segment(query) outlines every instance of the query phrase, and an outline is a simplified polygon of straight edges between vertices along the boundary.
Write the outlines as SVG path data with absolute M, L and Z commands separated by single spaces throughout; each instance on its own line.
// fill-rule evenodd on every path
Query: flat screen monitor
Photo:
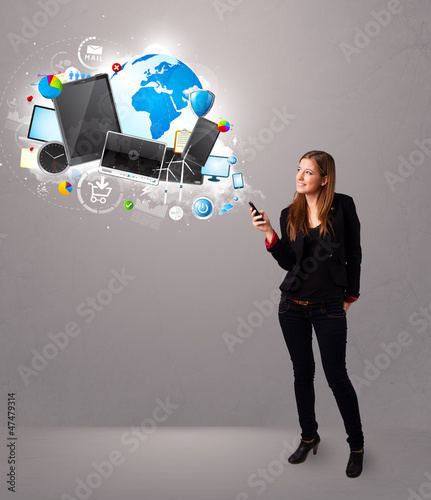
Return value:
M 225 178 L 229 176 L 230 169 L 230 165 L 228 161 L 228 157 L 218 156 L 214 156 L 210 155 L 207 160 L 205 164 L 201 169 L 201 173 L 206 176 L 210 176 L 209 181 L 218 182 L 221 180 L 216 177 L 221 177 Z
M 220 132 L 216 123 L 210 121 L 203 117 L 199 117 L 185 147 L 182 155 L 187 162 L 191 161 L 201 166 L 204 166 L 216 142 Z
M 56 116 L 55 109 L 36 105 L 34 105 L 27 137 L 32 140 L 45 142 L 54 141 L 62 142 L 62 138 Z
M 99 172 L 140 182 L 144 182 L 149 184 L 158 185 L 163 164 L 167 144 L 160 142 L 114 132 L 108 132 L 106 136 L 106 140 L 104 149 L 99 168 Z
M 100 159 L 103 151 L 107 131 L 121 132 L 120 124 L 118 118 L 112 93 L 107 74 L 101 74 L 93 77 L 64 83 L 60 94 L 53 101 L 65 147 L 67 158 L 70 165 L 75 165 L 89 161 Z

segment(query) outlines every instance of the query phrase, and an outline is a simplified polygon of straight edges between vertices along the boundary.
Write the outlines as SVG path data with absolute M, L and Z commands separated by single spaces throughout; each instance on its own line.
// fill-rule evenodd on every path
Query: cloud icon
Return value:
M 224 204 L 222 208 L 219 213 L 221 215 L 232 209 L 234 206 L 231 204 Z

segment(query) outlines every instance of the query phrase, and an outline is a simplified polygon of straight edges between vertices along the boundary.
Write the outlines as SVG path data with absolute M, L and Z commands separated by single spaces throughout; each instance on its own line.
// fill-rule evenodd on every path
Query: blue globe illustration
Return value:
M 120 71 L 111 76 L 111 85 L 123 133 L 140 137 L 162 141 L 172 148 L 174 141 L 175 131 L 185 129 L 192 130 L 197 119 L 188 105 L 189 101 L 189 93 L 193 90 L 202 89 L 201 83 L 196 75 L 186 64 L 171 56 L 156 54 L 149 54 L 124 63 Z

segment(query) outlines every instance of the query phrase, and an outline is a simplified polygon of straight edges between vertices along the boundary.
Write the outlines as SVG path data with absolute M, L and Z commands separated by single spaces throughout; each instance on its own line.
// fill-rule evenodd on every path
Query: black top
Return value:
M 280 287 L 284 296 L 291 299 L 329 302 L 343 299 L 343 287 L 335 283 L 330 271 L 328 262 L 330 254 L 326 245 L 322 245 L 322 241 L 319 236 L 320 225 L 314 228 L 309 228 L 309 235 L 304 237 L 303 257 L 295 280 L 289 289 L 284 289 L 283 285 Z
M 360 224 L 352 197 L 339 193 L 334 193 L 334 198 L 329 214 L 333 229 L 322 238 L 322 245 L 329 253 L 326 263 L 335 284 L 342 287 L 346 296 L 359 297 L 361 264 L 362 256 L 360 241 Z M 291 288 L 296 280 L 300 265 L 303 260 L 304 242 L 304 235 L 299 230 L 295 240 L 291 240 L 287 232 L 287 220 L 290 208 L 286 207 L 281 213 L 280 220 L 281 238 L 268 250 L 280 265 L 287 273 L 280 288 L 287 291 Z

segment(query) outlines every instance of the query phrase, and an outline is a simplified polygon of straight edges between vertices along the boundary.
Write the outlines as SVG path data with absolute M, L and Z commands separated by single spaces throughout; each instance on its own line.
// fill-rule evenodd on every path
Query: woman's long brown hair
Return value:
M 329 228 L 333 230 L 331 222 L 330 211 L 334 196 L 336 175 L 335 174 L 335 161 L 331 155 L 323 151 L 310 151 L 302 156 L 301 160 L 305 158 L 312 160 L 321 176 L 328 176 L 328 181 L 321 189 L 317 203 L 318 213 L 318 217 L 321 222 L 321 227 L 319 233 L 320 237 L 329 234 Z M 301 194 L 296 191 L 292 202 L 289 206 L 290 208 L 287 220 L 287 234 L 293 242 L 296 238 L 298 231 L 302 231 L 304 236 L 308 235 L 308 225 L 309 215 L 308 206 L 305 194 Z

